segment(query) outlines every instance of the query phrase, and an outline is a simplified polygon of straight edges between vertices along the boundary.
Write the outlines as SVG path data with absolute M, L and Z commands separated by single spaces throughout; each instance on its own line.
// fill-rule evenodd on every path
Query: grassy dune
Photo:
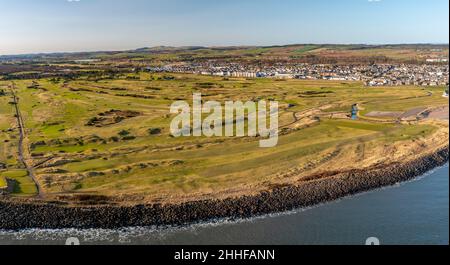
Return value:
M 27 141 L 39 181 L 47 194 L 89 194 L 122 196 L 153 201 L 165 201 L 189 199 L 196 197 L 220 197 L 252 192 L 272 186 L 300 180 L 308 174 L 347 167 L 363 167 L 388 159 L 384 152 L 394 152 L 393 157 L 400 157 L 412 150 L 425 150 L 430 137 L 448 129 L 448 125 L 432 121 L 388 123 L 367 120 L 351 121 L 344 116 L 350 113 L 351 105 L 359 103 L 361 117 L 372 111 L 406 111 L 419 107 L 429 108 L 449 105 L 442 95 L 443 88 L 397 87 L 368 88 L 359 83 L 345 83 L 341 82 L 257 79 L 226 79 L 201 76 L 174 74 L 175 80 L 165 80 L 163 75 L 138 74 L 113 80 L 89 81 L 84 79 L 56 83 L 46 79 L 36 80 L 38 88 L 30 88 L 33 80 L 15 81 L 20 101 L 20 107 L 27 129 Z M 258 138 L 194 137 L 172 138 L 169 131 L 170 122 L 174 116 L 169 113 L 170 104 L 177 100 L 191 101 L 193 92 L 201 92 L 204 100 L 277 100 L 281 103 L 280 126 L 285 129 L 276 148 L 259 149 Z M 0 171 L 0 175 L 16 179 L 19 184 L 16 194 L 32 195 L 36 190 L 17 161 L 17 130 L 7 131 L 15 126 L 9 95 L 0 97 L 0 162 L 7 165 L 7 169 Z M 137 117 L 119 119 L 117 123 L 95 126 L 87 125 L 94 117 L 101 118 L 111 110 L 139 112 Z M 314 47 L 305 47 L 297 53 L 309 52 Z M 333 113 L 341 113 L 339 118 L 333 117 Z M 294 116 L 303 119 L 295 123 Z M 0 86 L 6 87 L 9 83 L 5 81 Z

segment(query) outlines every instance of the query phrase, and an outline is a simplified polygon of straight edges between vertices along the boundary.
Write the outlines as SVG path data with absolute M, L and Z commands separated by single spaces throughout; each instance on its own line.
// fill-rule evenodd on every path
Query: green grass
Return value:
M 7 187 L 7 183 L 5 177 L 0 175 L 0 188 L 4 188 Z
M 50 179 L 46 192 L 83 192 L 109 195 L 124 194 L 137 194 L 158 198 L 168 196 L 180 196 L 205 192 L 211 194 L 235 188 L 274 182 L 274 175 L 292 168 L 302 167 L 322 160 L 325 155 L 337 150 L 345 150 L 345 155 L 352 155 L 360 144 L 367 144 L 367 155 L 386 145 L 403 144 L 407 145 L 431 135 L 438 128 L 431 124 L 389 124 L 357 120 L 329 119 L 325 114 L 319 121 L 280 137 L 277 147 L 269 149 L 259 148 L 258 138 L 242 138 L 170 137 L 170 123 L 173 117 L 169 112 L 170 104 L 177 100 L 186 100 L 191 103 L 193 92 L 201 92 L 204 100 L 213 101 L 275 99 L 280 102 L 280 126 L 293 123 L 293 113 L 322 108 L 324 112 L 337 112 L 350 113 L 351 105 L 358 103 L 362 110 L 359 115 L 364 115 L 371 111 L 406 111 L 419 107 L 434 107 L 448 105 L 446 99 L 442 98 L 442 88 L 423 89 L 419 87 L 384 87 L 368 88 L 357 82 L 349 83 L 317 80 L 313 81 L 230 78 L 226 80 L 216 77 L 179 74 L 171 74 L 175 80 L 163 80 L 163 74 L 138 73 L 129 75 L 138 77 L 137 80 L 116 79 L 93 82 L 83 79 L 70 81 L 66 88 L 45 79 L 37 81 L 44 90 L 27 89 L 31 81 L 16 81 L 29 142 L 45 141 L 47 145 L 38 145 L 31 153 L 73 161 L 56 167 L 61 173 L 49 173 L 46 168 L 37 168 L 36 172 L 40 179 Z M 5 172 L 19 183 L 14 193 L 18 195 L 31 195 L 37 193 L 34 184 L 17 164 L 17 132 L 0 132 L 0 140 L 9 139 L 9 143 L 0 142 L 0 162 L 6 162 L 12 170 Z M 88 120 L 110 109 L 139 111 L 141 116 L 103 127 L 85 126 Z M 11 106 L 0 108 L 0 128 L 9 128 L 14 121 Z M 118 135 L 123 129 L 136 139 L 125 141 Z M 256 54 L 276 52 L 277 48 L 251 51 Z M 148 128 L 161 128 L 161 134 L 149 135 Z M 95 135 L 103 140 L 92 144 L 86 140 Z M 120 96 L 122 94 L 151 96 L 147 98 Z M 305 51 L 314 47 L 295 47 Z M 82 89 L 90 91 L 71 91 L 70 88 Z M 0 101 L 7 102 L 9 98 L 3 97 Z M 75 139 L 83 139 L 83 144 L 78 143 Z M 111 141 L 112 137 L 118 137 L 118 141 Z M 286 110 L 288 104 L 296 105 Z
M 400 141 L 413 140 L 421 138 L 426 137 L 435 132 L 436 128 L 432 126 L 428 125 L 406 125 L 404 126 L 398 127 L 394 130 L 390 131 L 387 132 L 385 136 L 385 141 L 389 143 L 394 143 Z
M 16 181 L 16 184 L 13 191 L 13 195 L 20 196 L 30 196 L 35 195 L 37 194 L 37 190 L 35 185 L 33 181 L 29 178 L 26 171 L 22 170 L 10 170 L 12 171 L 7 171 L 2 173 L 3 177 Z
M 395 126 L 391 124 L 373 123 L 365 122 L 361 121 L 339 120 L 326 120 L 325 123 L 331 126 L 339 128 L 346 127 L 344 128 L 349 128 L 363 130 L 378 132 L 381 132 L 386 131 Z

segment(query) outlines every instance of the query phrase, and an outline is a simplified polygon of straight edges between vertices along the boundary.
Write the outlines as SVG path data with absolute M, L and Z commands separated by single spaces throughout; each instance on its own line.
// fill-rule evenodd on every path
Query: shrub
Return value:
M 162 130 L 161 128 L 150 128 L 148 131 L 149 134 L 152 135 L 156 135 L 161 134 Z
M 123 136 L 127 136 L 131 133 L 130 132 L 126 130 L 123 130 L 119 132 L 118 135 Z

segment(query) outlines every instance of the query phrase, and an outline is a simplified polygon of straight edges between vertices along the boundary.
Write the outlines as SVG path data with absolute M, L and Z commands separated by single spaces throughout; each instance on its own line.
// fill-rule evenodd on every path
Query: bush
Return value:
M 118 137 L 114 136 L 109 139 L 113 142 L 119 142 L 120 139 Z
M 130 132 L 126 130 L 123 130 L 119 132 L 118 135 L 123 136 L 127 136 L 131 133 Z
M 157 135 L 161 134 L 162 130 L 161 128 L 150 128 L 148 131 L 149 134 L 152 135 Z

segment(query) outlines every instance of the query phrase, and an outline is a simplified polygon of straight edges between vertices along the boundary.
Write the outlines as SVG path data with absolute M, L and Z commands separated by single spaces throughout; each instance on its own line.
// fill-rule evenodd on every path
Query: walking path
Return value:
M 19 132 L 19 139 L 18 150 L 19 158 L 20 162 L 24 165 L 30 178 L 32 179 L 36 186 L 38 194 L 38 197 L 43 197 L 43 192 L 34 172 L 34 169 L 32 165 L 28 163 L 25 157 L 25 150 L 29 150 L 25 146 L 24 140 L 26 136 L 25 127 L 19 106 L 19 99 L 15 93 L 15 86 L 13 82 L 10 87 L 13 98 L 13 101 L 15 109 L 17 121 Z

